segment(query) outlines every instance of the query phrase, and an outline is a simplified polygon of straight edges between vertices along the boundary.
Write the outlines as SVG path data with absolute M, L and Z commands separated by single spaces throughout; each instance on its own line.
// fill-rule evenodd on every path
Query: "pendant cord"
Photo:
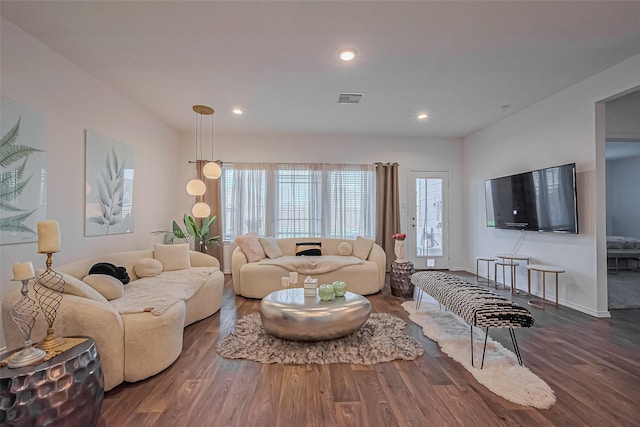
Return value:
M 195 160 L 197 163 L 198 157 L 198 143 L 197 130 L 198 126 L 197 123 L 198 115 L 196 112 L 195 117 Z

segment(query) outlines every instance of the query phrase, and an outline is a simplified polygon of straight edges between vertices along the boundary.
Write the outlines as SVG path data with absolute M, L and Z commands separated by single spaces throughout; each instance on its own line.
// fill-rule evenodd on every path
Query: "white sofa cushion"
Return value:
M 188 244 L 171 244 L 167 245 L 163 244 L 154 244 L 154 258 L 161 262 L 164 271 L 169 271 L 186 269 L 191 267 L 189 251 L 189 247 Z
M 282 257 L 284 255 L 275 238 L 273 237 L 260 237 L 259 240 L 267 257 L 271 259 Z
M 251 232 L 244 235 L 236 236 L 235 241 L 247 258 L 248 262 L 257 262 L 266 257 L 265 252 L 260 242 L 259 237 L 257 233 Z
M 363 260 L 367 259 L 372 248 L 375 240 L 365 238 L 360 236 L 358 236 L 355 240 L 353 247 L 353 255 Z
M 121 281 L 116 278 L 109 275 L 101 274 L 90 274 L 83 279 L 83 282 L 87 284 L 100 293 L 105 299 L 110 300 L 121 298 L 124 294 L 124 287 Z
M 64 286 L 63 293 L 73 295 L 108 304 L 108 301 L 97 291 L 90 286 L 79 279 L 66 273 L 58 272 L 62 277 L 64 281 Z M 41 269 L 36 269 L 36 275 L 39 276 L 45 271 Z M 51 282 L 42 281 L 41 283 L 47 286 Z
M 134 268 L 135 274 L 139 277 L 153 277 L 159 275 L 163 270 L 163 264 L 159 260 L 151 258 L 142 258 L 135 263 Z
M 353 251 L 353 248 L 350 243 L 346 242 L 340 242 L 337 249 L 338 251 L 338 255 L 343 256 L 348 256 L 352 255 Z

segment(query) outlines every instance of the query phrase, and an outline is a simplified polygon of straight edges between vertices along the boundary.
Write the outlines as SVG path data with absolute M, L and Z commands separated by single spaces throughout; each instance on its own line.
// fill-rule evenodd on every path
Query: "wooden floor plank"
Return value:
M 305 399 L 306 393 L 306 382 L 305 367 L 297 365 L 289 365 L 284 368 L 283 380 L 277 412 L 276 426 L 305 426 L 307 422 L 306 417 Z
M 232 331 L 237 318 L 259 311 L 261 301 L 235 296 L 230 277 L 227 275 L 221 310 L 213 316 L 187 327 L 184 333 L 183 352 L 176 362 L 159 374 L 138 383 L 125 383 L 106 393 L 98 427 L 176 426 L 187 425 L 191 427 L 232 426 L 385 426 L 635 426 L 640 425 L 640 310 L 612 311 L 612 319 L 597 319 L 564 307 L 547 307 L 544 311 L 530 308 L 536 320 L 535 327 L 516 331 L 526 367 L 550 384 L 556 394 L 558 402 L 546 411 L 513 404 L 495 395 L 481 385 L 459 364 L 441 352 L 437 344 L 422 335 L 421 328 L 411 322 L 401 305 L 404 299 L 391 296 L 388 285 L 378 294 L 369 296 L 374 311 L 396 314 L 407 322 L 406 333 L 418 340 L 426 353 L 414 361 L 397 361 L 369 366 L 340 364 L 303 366 L 270 364 L 221 358 L 215 351 L 218 341 Z M 492 329 L 491 336 L 507 348 L 512 349 L 508 331 Z M 526 305 L 524 297 L 512 297 L 516 302 Z M 462 274 L 467 280 L 474 280 L 474 276 Z M 509 291 L 497 291 L 510 298 Z

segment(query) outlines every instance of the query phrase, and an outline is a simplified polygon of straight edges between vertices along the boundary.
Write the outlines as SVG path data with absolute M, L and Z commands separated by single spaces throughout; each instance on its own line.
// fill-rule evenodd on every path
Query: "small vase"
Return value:
M 396 256 L 396 260 L 394 260 L 398 263 L 406 263 L 407 261 L 405 258 L 405 249 L 404 240 L 395 240 L 395 244 L 394 251 Z

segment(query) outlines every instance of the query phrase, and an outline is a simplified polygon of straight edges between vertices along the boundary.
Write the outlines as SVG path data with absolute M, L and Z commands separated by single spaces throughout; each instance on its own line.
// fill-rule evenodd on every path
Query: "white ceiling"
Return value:
M 373 135 L 398 138 L 462 137 L 640 52 L 640 2 L 592 1 L 588 2 L 382 1 L 297 1 L 293 2 L 249 1 L 1 1 L 0 15 L 181 132 L 193 132 L 193 104 L 214 106 L 216 132 L 318 132 Z M 365 92 L 359 105 L 337 105 L 340 91 Z M 345 46 L 355 47 L 360 54 L 353 63 L 339 63 L 336 51 Z M 417 122 L 415 115 L 425 110 L 431 114 L 427 122 Z M 247 111 L 243 116 L 233 116 L 229 110 L 238 105 Z M 498 108 L 506 103 L 512 106 L 503 112 Z

